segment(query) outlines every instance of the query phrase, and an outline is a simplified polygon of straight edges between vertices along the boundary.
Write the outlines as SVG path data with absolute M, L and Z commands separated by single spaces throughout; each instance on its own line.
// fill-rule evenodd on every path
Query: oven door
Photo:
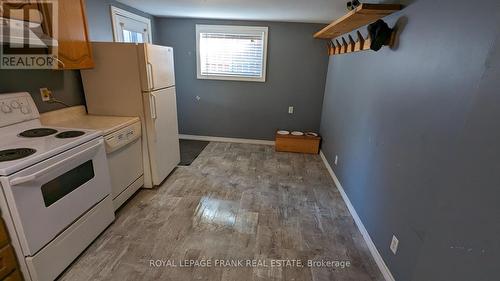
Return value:
M 32 256 L 81 216 L 110 193 L 110 181 L 103 139 L 99 138 L 76 147 L 3 179 L 2 183 L 15 226 L 18 233 L 25 256 Z

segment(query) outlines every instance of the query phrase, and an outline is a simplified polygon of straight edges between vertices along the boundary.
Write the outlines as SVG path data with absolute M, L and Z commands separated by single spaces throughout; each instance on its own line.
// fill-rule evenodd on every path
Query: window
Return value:
M 117 42 L 142 43 L 151 43 L 151 20 L 145 17 L 140 16 L 124 10 L 111 6 L 112 23 L 113 27 L 114 41 Z
M 266 78 L 266 65 L 267 47 L 268 27 L 240 26 L 198 25 L 196 25 L 197 63 L 197 79 L 204 79 L 231 80 L 265 82 Z

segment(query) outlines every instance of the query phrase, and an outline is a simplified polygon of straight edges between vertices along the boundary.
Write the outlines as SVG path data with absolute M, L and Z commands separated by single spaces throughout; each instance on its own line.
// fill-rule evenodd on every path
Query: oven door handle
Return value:
M 49 173 L 52 170 L 60 168 L 62 166 L 66 165 L 68 161 L 70 161 L 84 154 L 97 149 L 102 145 L 103 141 L 99 140 L 97 144 L 90 147 L 84 150 L 74 154 L 70 157 L 57 162 L 37 172 L 30 175 L 13 178 L 13 179 L 9 181 L 11 187 L 12 186 L 18 185 L 29 182 L 36 180 L 39 176 Z

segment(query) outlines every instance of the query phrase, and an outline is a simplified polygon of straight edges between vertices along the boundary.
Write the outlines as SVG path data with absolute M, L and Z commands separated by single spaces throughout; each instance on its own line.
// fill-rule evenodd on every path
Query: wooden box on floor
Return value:
M 283 152 L 293 152 L 300 153 L 317 154 L 319 153 L 319 149 L 321 137 L 309 136 L 303 135 L 305 136 L 297 136 L 289 134 L 290 135 L 281 135 L 276 133 L 275 138 L 275 147 L 276 151 Z

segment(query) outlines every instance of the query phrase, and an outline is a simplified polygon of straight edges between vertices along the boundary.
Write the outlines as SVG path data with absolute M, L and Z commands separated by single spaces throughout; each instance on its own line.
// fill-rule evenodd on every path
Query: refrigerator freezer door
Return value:
M 143 91 L 153 91 L 174 86 L 175 84 L 174 64 L 173 49 L 170 47 L 161 46 L 149 44 L 144 44 L 142 51 L 144 52 L 145 74 L 143 77 Z
M 154 186 L 159 185 L 177 165 L 180 161 L 180 155 L 177 116 L 176 98 L 175 87 L 171 87 L 166 89 L 145 93 L 146 114 L 147 134 L 152 175 Z

